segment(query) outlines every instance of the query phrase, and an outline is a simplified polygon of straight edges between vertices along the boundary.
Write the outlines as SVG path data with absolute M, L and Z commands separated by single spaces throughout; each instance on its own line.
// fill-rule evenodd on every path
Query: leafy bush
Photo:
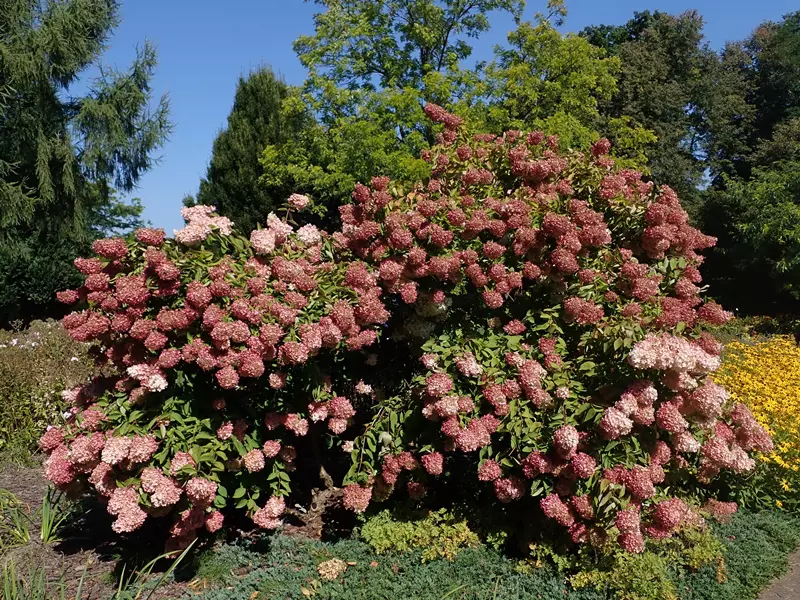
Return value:
M 750 481 L 750 486 L 741 488 L 739 495 L 741 501 L 752 506 L 765 506 L 774 505 L 794 509 L 800 505 L 800 406 L 800 350 L 793 338 L 778 336 L 763 342 L 751 344 L 733 342 L 726 347 L 722 368 L 714 376 L 715 381 L 729 389 L 734 399 L 750 407 L 756 419 L 763 424 L 774 438 L 775 446 L 774 452 L 760 456 L 764 465 Z
M 444 126 L 438 146 L 423 156 L 433 167 L 431 180 L 408 187 L 380 178 L 354 188 L 353 204 L 341 206 L 342 229 L 329 235 L 308 224 L 295 230 L 294 217 L 309 205 L 308 197 L 292 195 L 284 221 L 271 214 L 266 227 L 245 238 L 204 205 L 184 209 L 187 226 L 167 241 L 162 231 L 138 230 L 134 238 L 100 240 L 93 245 L 98 257 L 75 260 L 86 277 L 84 287 L 59 294 L 62 300 L 83 306 L 63 320 L 74 340 L 93 342 L 93 355 L 116 373 L 70 392 L 78 413 L 64 428 L 51 429 L 40 442 L 49 453 L 46 475 L 64 489 L 91 486 L 108 501 L 116 532 L 133 532 L 149 517 L 172 516 L 172 546 L 186 545 L 202 527 L 216 532 L 226 515 L 243 508 L 259 527 L 279 527 L 288 494 L 308 504 L 308 523 L 343 482 L 342 505 L 358 513 L 401 488 L 415 501 L 429 491 L 490 489 L 496 497 L 484 510 L 511 519 L 515 500 L 524 523 L 532 525 L 540 512 L 568 530 L 574 543 L 617 544 L 631 552 L 643 552 L 646 538 L 664 539 L 685 524 L 700 523 L 699 504 L 710 498 L 709 512 L 729 512 L 736 507 L 715 501 L 717 487 L 708 485 L 722 471 L 743 474 L 755 468 L 752 451 L 770 451 L 772 441 L 745 406 L 731 402 L 726 391 L 706 378 L 719 365 L 720 344 L 700 330 L 701 323 L 725 323 L 729 314 L 699 297 L 698 251 L 714 243 L 690 225 L 672 189 L 657 189 L 634 172 L 615 169 L 603 139 L 587 153 L 559 151 L 557 138 L 511 131 L 501 137 L 469 134 L 458 118 L 430 104 L 426 112 Z
M 361 529 L 361 536 L 379 555 L 388 551 L 406 552 L 412 550 L 422 550 L 422 561 L 443 558 L 453 560 L 462 548 L 477 547 L 480 543 L 478 535 L 471 531 L 466 521 L 458 519 L 443 509 L 428 514 L 422 519 L 394 519 L 389 511 L 383 511 L 368 519 Z
M 87 346 L 71 339 L 59 323 L 52 321 L 37 321 L 24 331 L 0 331 L 0 402 L 3 408 L 0 412 L 0 451 L 8 458 L 25 458 L 36 446 L 36 442 L 46 425 L 61 423 L 66 405 L 60 395 L 63 390 L 85 382 L 94 370 L 92 362 L 87 356 Z
M 578 571 L 568 578 L 572 586 L 579 589 L 588 586 L 610 590 L 621 600 L 678 600 L 676 581 L 690 573 L 696 572 L 710 565 L 714 566 L 718 583 L 723 583 L 727 577 L 724 558 L 725 547 L 709 528 L 686 527 L 673 537 L 652 543 L 646 552 L 638 554 L 615 551 L 605 556 L 591 558 L 585 557 L 572 569 Z

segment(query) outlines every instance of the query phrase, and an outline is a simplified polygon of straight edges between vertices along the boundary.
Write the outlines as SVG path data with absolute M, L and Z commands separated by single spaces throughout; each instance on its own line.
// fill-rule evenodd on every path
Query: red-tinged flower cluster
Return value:
M 373 491 L 371 487 L 364 487 L 357 484 L 350 484 L 344 488 L 343 497 L 343 505 L 348 509 L 358 513 L 364 512 L 367 508 L 372 497 Z
M 324 262 L 333 253 L 332 239 L 311 224 L 298 228 L 270 214 L 264 227 L 246 238 L 235 232 L 227 218 L 216 216 L 210 207 L 196 206 L 182 210 L 188 225 L 169 241 L 161 230 L 138 229 L 130 239 L 99 240 L 93 247 L 98 256 L 76 259 L 75 265 L 86 277 L 83 288 L 60 293 L 59 300 L 81 306 L 62 321 L 72 338 L 90 343 L 107 375 L 69 392 L 65 399 L 77 408 L 64 429 L 52 428 L 42 437 L 41 448 L 49 453 L 45 474 L 64 490 L 89 486 L 108 498 L 121 480 L 139 482 L 138 503 L 146 516 L 175 518 L 171 545 L 186 545 L 205 523 L 208 530 L 219 529 L 223 513 L 213 516 L 212 507 L 226 504 L 217 491 L 217 478 L 234 477 L 234 481 L 269 468 L 285 473 L 272 483 L 244 482 L 268 488 L 276 498 L 289 492 L 287 473 L 293 471 L 294 449 L 267 434 L 276 428 L 293 437 L 309 433 L 311 415 L 296 390 L 312 381 L 303 371 L 325 353 L 357 352 L 377 342 L 377 331 L 389 318 L 372 265 L 346 259 Z M 209 428 L 193 431 L 221 445 L 223 471 L 188 454 L 168 432 L 176 425 L 160 415 L 168 397 L 185 395 L 200 413 L 207 407 L 216 411 Z M 322 388 L 328 430 L 339 435 L 349 427 L 357 413 L 351 402 L 328 386 Z M 119 530 L 130 530 L 143 518 L 138 511 L 122 510 Z M 259 521 L 277 526 L 279 513 L 273 507 L 259 513 Z M 309 199 L 295 194 L 288 202 L 296 211 L 305 208 Z M 259 388 L 272 392 L 267 406 L 256 400 Z M 141 435 L 115 435 L 112 431 L 122 425 Z M 246 420 L 259 409 L 266 418 L 262 424 Z M 191 383 L 210 393 L 196 393 L 183 386 Z M 138 407 L 120 413 L 119 404 Z M 248 450 L 240 455 L 235 444 L 244 444 Z M 154 417 L 157 433 L 150 433 Z
M 587 152 L 560 152 L 558 138 L 538 132 L 470 135 L 460 118 L 433 104 L 425 112 L 443 127 L 436 146 L 422 154 L 433 170 L 429 181 L 393 184 L 384 176 L 354 187 L 352 203 L 340 206 L 341 230 L 326 232 L 269 215 L 262 227 L 243 237 L 209 207 L 184 208 L 187 226 L 171 241 L 155 230 L 139 230 L 132 238 L 98 241 L 95 256 L 75 261 L 87 280 L 80 289 L 62 292 L 58 299 L 81 306 L 62 321 L 74 339 L 91 343 L 106 375 L 68 394 L 76 413 L 63 429 L 50 429 L 41 439 L 47 477 L 64 489 L 90 486 L 111 503 L 121 531 L 136 529 L 145 518 L 171 518 L 171 547 L 184 547 L 203 528 L 213 533 L 223 525 L 223 513 L 245 505 L 257 527 L 279 528 L 296 465 L 351 457 L 353 465 L 341 485 L 343 506 L 358 513 L 398 492 L 419 502 L 435 486 L 464 486 L 466 478 L 491 490 L 499 503 L 531 503 L 539 513 L 561 525 L 574 544 L 616 542 L 628 552 L 642 552 L 649 538 L 662 538 L 700 522 L 700 514 L 729 510 L 713 498 L 717 486 L 701 486 L 724 471 L 743 474 L 755 467 L 753 453 L 770 451 L 771 439 L 744 407 L 733 404 L 725 390 L 706 379 L 719 365 L 720 345 L 699 326 L 724 322 L 730 314 L 700 297 L 700 251 L 714 242 L 692 227 L 673 190 L 643 181 L 640 173 L 615 168 L 607 140 L 600 140 Z M 322 436 L 340 436 L 331 453 L 310 452 Z M 307 208 L 310 199 L 293 194 L 287 214 Z M 705 510 L 690 502 L 686 487 L 708 498 Z M 250 490 L 269 500 L 261 508 L 243 499 Z M 596 510 L 600 496 L 613 496 L 612 509 Z
M 255 524 L 259 527 L 265 529 L 277 529 L 282 523 L 280 517 L 283 513 L 285 509 L 285 503 L 282 497 L 274 496 L 268 500 L 264 506 L 254 513 L 252 517 Z
M 743 472 L 752 467 L 751 453 L 769 449 L 768 435 L 730 402 L 727 392 L 706 379 L 719 365 L 720 344 L 697 328 L 700 323 L 722 323 L 730 316 L 717 305 L 699 298 L 701 251 L 715 242 L 692 227 L 673 190 L 644 182 L 638 172 L 615 170 L 607 139 L 599 141 L 588 154 L 558 152 L 558 141 L 538 133 L 470 136 L 438 106 L 428 106 L 429 116 L 446 126 L 438 145 L 423 157 L 434 167 L 431 180 L 393 196 L 382 186 L 357 186 L 352 205 L 340 207 L 344 229 L 334 234 L 338 242 L 377 270 L 379 286 L 398 299 L 397 336 L 423 340 L 421 362 L 425 370 L 412 376 L 419 399 L 406 407 L 425 416 L 411 437 L 433 442 L 434 452 L 420 456 L 427 475 L 449 479 L 465 477 L 446 468 L 448 454 L 474 456 L 478 481 L 491 482 L 498 500 L 508 503 L 527 494 L 516 492 L 524 476 L 549 492 L 540 504 L 545 515 L 566 527 L 575 544 L 615 537 L 626 551 L 642 552 L 648 537 L 665 537 L 681 527 L 699 523 L 699 507 L 686 503 L 677 480 L 694 486 L 724 470 Z M 400 486 L 405 470 L 375 461 L 372 466 L 361 463 L 363 484 L 372 486 L 376 501 Z M 621 506 L 632 507 L 599 521 L 591 503 L 609 483 Z M 662 489 L 669 473 L 674 497 L 664 500 Z M 598 464 L 617 464 L 597 478 Z M 356 449 L 367 442 L 356 437 Z

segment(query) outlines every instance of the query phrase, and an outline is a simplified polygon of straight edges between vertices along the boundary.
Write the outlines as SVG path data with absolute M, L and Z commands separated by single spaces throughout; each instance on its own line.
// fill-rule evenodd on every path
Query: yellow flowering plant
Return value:
M 788 509 L 796 509 L 800 504 L 800 348 L 792 338 L 787 336 L 777 336 L 765 341 L 752 344 L 735 341 L 726 346 L 722 367 L 714 376 L 715 381 L 729 390 L 734 400 L 746 404 L 760 423 L 767 428 L 776 444 L 772 453 L 759 455 L 763 465 L 752 478 L 752 484 L 742 499 L 747 503 L 762 505 L 768 504 Z

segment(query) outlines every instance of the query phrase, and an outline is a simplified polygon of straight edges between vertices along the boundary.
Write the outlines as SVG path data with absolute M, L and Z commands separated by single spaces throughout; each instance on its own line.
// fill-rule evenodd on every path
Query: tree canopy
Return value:
M 645 148 L 655 140 L 651 132 L 627 117 L 605 117 L 599 109 L 616 92 L 620 61 L 577 36 L 559 34 L 554 25 L 567 14 L 562 2 L 553 0 L 548 15 L 537 15 L 532 23 L 521 21 L 522 2 L 506 0 L 467 2 L 460 0 L 429 0 L 381 2 L 316 0 L 322 11 L 315 16 L 315 34 L 298 38 L 294 48 L 310 76 L 299 89 L 280 85 L 280 107 L 270 89 L 271 75 L 256 73 L 241 79 L 227 130 L 218 136 L 208 174 L 201 186 L 198 201 L 213 205 L 245 229 L 263 221 L 276 202 L 294 192 L 310 195 L 318 206 L 332 208 L 348 201 L 354 185 L 382 174 L 401 181 L 414 181 L 428 177 L 431 168 L 420 156 L 436 139 L 423 108 L 427 102 L 443 105 L 496 133 L 512 128 L 536 128 L 561 136 L 564 146 L 584 146 L 605 135 L 612 137 L 616 154 L 638 168 L 646 165 Z M 491 12 L 510 14 L 517 24 L 506 45 L 497 47 L 492 63 L 471 63 L 471 40 L 488 30 Z M 261 145 L 259 169 L 246 154 L 257 140 Z M 282 123 L 283 133 L 264 125 L 273 122 Z M 329 217 L 336 218 L 337 210 L 328 210 Z M 246 101 L 248 93 L 261 99 Z
M 723 54 L 736 68 L 750 117 L 740 129 L 740 135 L 721 140 L 719 156 L 724 159 L 704 205 L 703 219 L 708 231 L 721 238 L 717 251 L 711 255 L 706 269 L 712 282 L 729 301 L 734 301 L 748 312 L 795 312 L 800 291 L 800 181 L 797 176 L 800 161 L 800 11 L 786 15 L 779 23 L 769 22 L 761 25 L 743 42 L 729 45 Z
M 657 138 L 656 145 L 647 152 L 653 180 L 672 186 L 696 214 L 700 202 L 700 192 L 709 168 L 713 168 L 716 156 L 715 140 L 750 117 L 743 93 L 742 82 L 735 69 L 729 69 L 703 39 L 703 20 L 697 11 L 689 11 L 677 16 L 658 11 L 636 12 L 633 18 L 621 26 L 592 26 L 583 30 L 582 35 L 594 45 L 619 58 L 621 65 L 617 91 L 601 110 L 609 117 L 629 119 L 652 130 Z

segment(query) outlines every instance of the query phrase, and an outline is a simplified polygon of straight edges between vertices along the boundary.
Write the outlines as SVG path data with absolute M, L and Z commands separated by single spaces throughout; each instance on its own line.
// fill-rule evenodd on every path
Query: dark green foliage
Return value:
M 635 14 L 624 26 L 591 26 L 581 33 L 593 44 L 622 60 L 617 93 L 600 108 L 606 117 L 626 117 L 653 130 L 659 140 L 648 154 L 653 180 L 673 186 L 703 231 L 720 239 L 703 269 L 712 293 L 726 305 L 748 314 L 793 312 L 798 295 L 800 250 L 796 242 L 800 229 L 798 207 L 798 121 L 800 111 L 800 12 L 788 14 L 779 22 L 763 22 L 745 41 L 728 44 L 721 53 L 714 53 L 703 41 L 701 16 L 695 11 L 676 16 L 647 11 Z
M 23 321 L 50 316 L 60 316 L 62 310 L 55 298 L 55 292 L 64 289 L 72 289 L 82 284 L 82 276 L 71 266 L 75 256 L 85 255 L 89 249 L 89 243 L 77 240 L 42 237 L 29 238 L 29 242 L 38 241 L 38 243 L 11 248 L 0 248 L 0 324 L 6 324 L 18 319 Z
M 201 182 L 196 203 L 217 206 L 219 213 L 231 218 L 242 231 L 251 231 L 259 223 L 263 223 L 270 212 L 277 209 L 290 194 L 296 191 L 288 182 L 280 182 L 274 185 L 259 185 L 259 177 L 263 173 L 258 160 L 265 147 L 285 144 L 300 137 L 315 122 L 305 108 L 291 116 L 280 108 L 291 92 L 291 88 L 268 67 L 262 67 L 240 78 L 226 129 L 220 132 L 214 142 L 211 159 L 206 176 Z
M 788 554 L 795 550 L 800 542 L 800 519 L 779 512 L 766 511 L 762 512 L 737 515 L 730 524 L 715 526 L 715 532 L 726 545 L 725 560 L 728 580 L 723 584 L 718 583 L 715 566 L 709 566 L 696 573 L 684 573 L 677 581 L 679 597 L 688 600 L 746 600 L 755 599 L 762 588 L 786 570 Z
M 728 46 L 724 55 L 729 61 L 732 71 L 738 72 L 752 118 L 738 135 L 718 136 L 720 161 L 703 212 L 704 230 L 719 238 L 718 248 L 710 255 L 706 271 L 712 285 L 729 305 L 736 306 L 751 314 L 768 312 L 774 314 L 796 311 L 796 302 L 800 294 L 800 247 L 797 242 L 800 229 L 800 183 L 797 176 L 800 159 L 800 37 L 800 12 L 787 15 L 780 23 L 764 23 L 743 43 Z
M 707 169 L 712 168 L 716 157 L 715 139 L 749 118 L 738 73 L 726 68 L 718 55 L 707 46 L 702 35 L 703 20 L 695 10 L 675 17 L 659 11 L 637 13 L 625 25 L 588 27 L 582 33 L 587 39 L 621 60 L 622 68 L 618 83 L 618 93 L 603 107 L 602 112 L 609 118 L 629 117 L 636 123 L 653 130 L 659 140 L 648 153 L 653 180 L 673 187 L 691 212 L 696 212 L 701 202 L 700 191 Z
M 5 291 L 0 306 L 0 323 L 17 317 L 28 318 L 46 309 L 55 291 L 75 277 L 66 258 L 84 247 L 118 216 L 126 226 L 139 215 L 139 209 L 116 201 L 112 190 L 130 191 L 144 171 L 152 166 L 151 152 L 163 142 L 170 128 L 165 97 L 152 110 L 150 82 L 156 63 L 154 48 L 145 43 L 127 72 L 102 67 L 89 92 L 83 97 L 70 96 L 70 88 L 90 66 L 95 65 L 118 21 L 118 4 L 112 0 L 7 0 L 0 14 L 0 170 L 0 286 Z
M 726 180 L 726 190 L 716 190 L 709 194 L 704 216 L 719 239 L 718 249 L 710 256 L 707 271 L 712 274 L 717 292 L 748 314 L 793 312 L 793 307 L 800 296 L 800 169 L 800 161 L 788 161 L 784 166 L 760 167 L 755 169 L 749 181 L 732 178 Z
M 200 596 L 188 591 L 185 597 L 218 600 L 249 597 L 257 591 L 259 599 L 382 599 L 412 598 L 422 600 L 442 600 L 446 598 L 480 599 L 559 600 L 566 597 L 579 600 L 608 600 L 621 597 L 654 600 L 667 600 L 665 594 L 674 591 L 681 600 L 755 600 L 760 589 L 785 569 L 788 555 L 800 544 L 800 520 L 781 512 L 737 514 L 730 524 L 713 526 L 714 535 L 725 545 L 725 568 L 717 560 L 696 571 L 691 567 L 693 557 L 705 562 L 717 551 L 699 538 L 695 544 L 705 556 L 694 557 L 692 544 L 680 552 L 680 559 L 663 558 L 658 554 L 633 555 L 619 563 L 619 580 L 608 591 L 589 587 L 575 589 L 551 567 L 520 569 L 518 562 L 484 547 L 461 550 L 452 562 L 440 558 L 423 564 L 420 552 L 392 553 L 378 556 L 364 543 L 353 541 L 324 543 L 283 536 L 266 537 L 258 542 L 240 542 L 224 546 L 202 557 L 199 575 L 213 581 L 226 572 L 219 589 L 213 589 Z M 334 581 L 325 581 L 317 572 L 318 564 L 334 558 L 350 563 L 344 574 Z
M 753 79 L 753 100 L 756 107 L 756 119 L 755 132 L 760 139 L 770 138 L 778 124 L 794 117 L 800 117 L 800 11 L 786 15 L 780 23 L 768 22 L 758 27 L 745 45 L 754 60 Z

